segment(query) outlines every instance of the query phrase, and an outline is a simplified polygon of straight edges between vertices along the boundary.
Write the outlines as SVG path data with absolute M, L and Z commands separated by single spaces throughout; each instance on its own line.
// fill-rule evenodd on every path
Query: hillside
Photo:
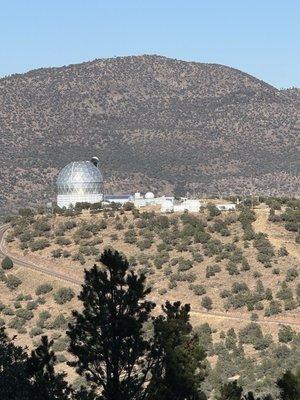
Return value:
M 300 324 L 299 315 L 300 286 L 299 277 L 299 245 L 295 241 L 297 232 L 282 225 L 285 215 L 293 216 L 295 223 L 299 222 L 299 201 L 280 205 L 277 201 L 270 203 L 271 209 L 265 204 L 258 204 L 253 212 L 246 208 L 236 212 L 220 213 L 211 205 L 199 215 L 187 214 L 163 215 L 152 210 L 142 211 L 126 209 L 114 210 L 106 209 L 66 211 L 53 216 L 44 213 L 42 209 L 35 214 L 22 209 L 21 215 L 10 218 L 10 225 L 1 248 L 5 253 L 24 261 L 16 264 L 10 269 L 0 269 L 0 325 L 5 323 L 11 336 L 17 333 L 17 342 L 30 348 L 46 333 L 55 340 L 55 348 L 59 357 L 59 368 L 67 371 L 71 380 L 76 380 L 76 374 L 65 365 L 67 344 L 64 332 L 71 317 L 71 310 L 81 306 L 75 296 L 79 291 L 84 269 L 98 263 L 101 252 L 108 247 L 117 249 L 125 254 L 134 270 L 146 273 L 148 284 L 152 287 L 151 298 L 159 305 L 166 300 L 189 302 L 192 306 L 192 322 L 207 350 L 212 367 L 209 374 L 207 391 L 237 373 L 247 389 L 262 393 L 272 389 L 272 384 L 281 373 L 282 363 L 288 368 L 294 367 L 298 361 Z M 258 379 L 268 362 L 272 362 L 272 367 L 263 381 Z M 59 290 L 63 287 L 68 289 L 62 294 Z M 33 262 L 39 271 L 31 268 Z
M 0 80 L 0 209 L 8 209 L 54 199 L 55 191 L 54 181 L 59 169 L 72 160 L 89 159 L 91 155 L 99 155 L 106 180 L 107 191 L 130 192 L 147 190 L 182 193 L 188 190 L 201 194 L 258 192 L 268 194 L 299 194 L 298 166 L 296 141 L 299 134 L 299 108 L 297 91 L 280 91 L 253 77 L 235 69 L 220 65 L 186 62 L 155 56 L 138 56 L 100 60 L 58 68 L 39 69 L 20 75 L 14 75 Z

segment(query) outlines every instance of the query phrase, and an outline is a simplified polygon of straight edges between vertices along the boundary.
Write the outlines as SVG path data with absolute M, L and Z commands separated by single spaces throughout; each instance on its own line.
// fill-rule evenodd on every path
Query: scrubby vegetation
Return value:
M 39 311 L 35 326 L 30 324 L 28 334 L 34 342 L 34 349 L 28 354 L 7 337 L 4 329 L 0 328 L 0 395 L 3 400 L 51 399 L 70 400 L 82 399 L 96 400 L 101 390 L 103 400 L 134 400 L 140 398 L 155 400 L 174 398 L 179 400 L 192 399 L 204 400 L 212 396 L 217 399 L 236 400 L 298 400 L 300 393 L 299 358 L 300 334 L 287 325 L 280 326 L 277 338 L 268 333 L 264 333 L 258 322 L 250 322 L 238 331 L 232 327 L 226 331 L 215 331 L 207 322 L 193 327 L 190 323 L 190 305 L 167 301 L 163 306 L 162 314 L 150 317 L 156 304 L 146 299 L 151 290 L 146 284 L 146 277 L 130 271 L 130 264 L 116 252 L 106 251 L 100 256 L 101 268 L 95 266 L 85 273 L 85 282 L 79 296 L 81 304 L 67 319 L 62 313 L 53 318 L 48 310 Z M 25 335 L 28 322 L 32 320 L 39 305 L 31 296 L 20 293 L 16 296 L 17 308 L 6 327 Z M 54 365 L 65 363 L 71 355 L 73 360 L 69 366 L 76 367 L 82 378 L 79 382 L 68 382 L 66 374 L 54 370 Z M 245 283 L 235 282 L 232 286 L 232 294 L 246 293 L 250 290 Z M 51 299 L 49 284 L 39 285 L 36 290 Z M 265 293 L 262 281 L 257 281 L 257 293 Z M 211 303 L 207 295 L 201 298 L 206 307 Z M 193 289 L 204 295 L 202 287 L 191 285 Z M 51 341 L 45 336 L 46 330 L 49 334 L 54 329 Z M 247 354 L 249 347 L 256 352 L 251 357 Z M 122 375 L 118 372 L 124 365 L 128 366 Z M 65 288 L 60 293 L 72 293 Z M 3 317 L 0 325 L 6 324 Z M 135 397 L 136 390 L 141 397 Z

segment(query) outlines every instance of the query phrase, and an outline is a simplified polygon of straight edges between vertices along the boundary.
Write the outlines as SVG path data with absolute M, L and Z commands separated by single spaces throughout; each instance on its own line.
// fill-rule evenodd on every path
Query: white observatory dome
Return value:
M 95 203 L 103 200 L 103 177 L 98 167 L 98 163 L 99 161 L 97 157 L 93 157 L 91 161 L 87 161 L 73 162 L 64 167 L 60 172 L 57 179 L 57 190 L 58 188 L 57 204 L 61 207 L 69 207 L 70 205 L 74 205 L 79 202 Z
M 145 199 L 154 199 L 154 193 L 152 192 L 147 192 L 145 195 Z

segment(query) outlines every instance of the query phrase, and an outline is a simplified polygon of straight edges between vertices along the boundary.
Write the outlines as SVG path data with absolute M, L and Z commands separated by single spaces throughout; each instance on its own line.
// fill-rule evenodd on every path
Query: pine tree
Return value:
M 283 376 L 278 382 L 278 386 L 280 390 L 281 399 L 284 400 L 299 400 L 300 398 L 300 367 L 296 372 L 294 375 L 291 371 L 287 371 Z
M 243 387 L 238 386 L 237 381 L 233 381 L 223 385 L 220 392 L 221 392 L 221 394 L 219 398 L 219 400 L 241 400 L 242 398 Z M 249 398 L 252 400 L 251 397 Z M 252 396 L 252 395 L 253 394 L 249 395 Z
M 202 363 L 206 356 L 204 350 L 199 344 L 199 340 L 197 336 L 192 334 L 192 327 L 189 321 L 190 305 L 181 306 L 180 302 L 171 303 L 167 302 L 162 308 L 165 315 L 155 318 L 154 323 L 154 341 L 156 345 L 156 356 L 159 360 L 158 364 L 152 372 L 152 378 L 149 385 L 149 400 L 192 400 L 205 399 L 206 397 L 200 389 L 201 382 L 205 379 L 205 369 Z
M 55 373 L 54 366 L 56 361 L 56 357 L 52 349 L 53 341 L 49 342 L 47 336 L 42 336 L 41 343 L 36 349 L 32 351 L 30 356 L 27 361 L 27 371 L 31 384 L 31 400 L 66 400 L 70 399 L 71 392 L 71 388 L 65 380 L 66 373 Z
M 77 360 L 73 364 L 79 374 L 84 376 L 90 384 L 98 393 L 97 399 L 114 400 L 135 400 L 145 398 L 145 384 L 150 370 L 155 361 L 150 355 L 151 342 L 143 337 L 143 326 L 149 319 L 155 304 L 144 299 L 151 289 L 145 289 L 145 275 L 138 276 L 133 272 L 129 272 L 129 263 L 117 252 L 105 251 L 101 257 L 102 268 L 95 266 L 90 270 L 85 272 L 85 282 L 78 298 L 83 302 L 83 312 L 73 311 L 75 322 L 69 325 L 70 350 Z
M 30 387 L 26 372 L 26 365 L 27 355 L 21 347 L 15 346 L 5 333 L 4 328 L 0 328 L 0 400 L 30 400 Z

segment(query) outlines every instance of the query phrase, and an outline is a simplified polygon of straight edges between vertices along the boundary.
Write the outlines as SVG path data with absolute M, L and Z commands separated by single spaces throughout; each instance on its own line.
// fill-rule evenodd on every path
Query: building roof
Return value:
M 80 161 L 78 162 L 72 162 L 63 168 L 60 172 L 57 179 L 57 185 L 59 186 L 71 184 L 90 183 L 103 183 L 103 177 L 99 169 L 90 161 Z

